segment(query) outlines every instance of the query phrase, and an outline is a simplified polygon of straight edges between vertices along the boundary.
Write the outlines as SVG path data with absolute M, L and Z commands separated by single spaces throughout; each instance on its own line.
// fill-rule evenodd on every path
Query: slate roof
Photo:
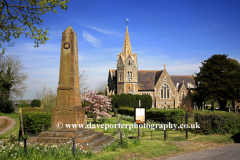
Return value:
M 158 71 L 144 70 L 138 70 L 138 90 L 144 90 L 149 91 L 154 90 L 154 88 L 157 82 L 163 71 L 162 70 Z M 175 86 L 176 86 L 179 82 L 178 91 L 181 87 L 184 79 L 184 84 L 187 88 L 188 84 L 189 83 L 190 83 L 196 88 L 195 80 L 194 80 L 193 76 L 185 76 L 171 75 L 170 77 L 172 80 Z M 117 83 L 117 70 L 112 70 L 112 69 L 110 70 L 113 77 L 114 82 Z
M 154 90 L 154 88 L 162 72 L 162 70 L 160 71 L 156 71 L 142 70 L 138 70 L 138 90 Z
M 183 76 L 179 75 L 181 76 L 174 75 L 170 75 L 170 77 L 172 80 L 175 86 L 178 84 L 176 83 L 179 83 L 179 87 L 183 82 L 184 79 L 184 83 L 185 87 L 187 87 L 189 82 L 190 83 L 194 86 L 195 89 L 196 87 L 195 81 L 193 77 L 194 76 Z
M 117 70 L 114 70 L 110 69 L 111 73 L 113 77 L 114 82 L 117 83 Z
M 183 84 L 182 82 L 181 84 L 179 84 L 178 88 L 178 92 L 179 92 Z

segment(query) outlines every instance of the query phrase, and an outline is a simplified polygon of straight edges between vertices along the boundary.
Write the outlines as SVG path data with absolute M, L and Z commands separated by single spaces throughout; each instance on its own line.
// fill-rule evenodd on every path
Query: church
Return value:
M 107 95 L 113 95 L 117 94 L 119 95 L 123 93 L 127 94 L 131 93 L 132 94 L 137 94 L 142 95 L 147 94 L 152 97 L 152 108 L 179 108 L 182 102 L 182 100 L 188 93 L 192 89 L 196 88 L 195 80 L 194 79 L 194 75 L 185 75 L 179 76 L 173 75 L 169 75 L 166 68 L 165 63 L 163 70 L 155 71 L 157 70 L 138 70 L 137 53 L 132 53 L 129 35 L 128 30 L 128 26 L 126 26 L 126 31 L 124 43 L 122 52 L 118 54 L 117 61 L 117 69 L 110 69 L 108 77 L 108 83 L 106 87 L 107 91 Z

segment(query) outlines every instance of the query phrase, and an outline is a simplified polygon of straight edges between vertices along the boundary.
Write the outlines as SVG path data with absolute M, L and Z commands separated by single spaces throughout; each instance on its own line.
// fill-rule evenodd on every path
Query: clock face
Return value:
M 70 43 L 69 42 L 65 42 L 63 46 L 65 49 L 69 49 L 70 47 Z

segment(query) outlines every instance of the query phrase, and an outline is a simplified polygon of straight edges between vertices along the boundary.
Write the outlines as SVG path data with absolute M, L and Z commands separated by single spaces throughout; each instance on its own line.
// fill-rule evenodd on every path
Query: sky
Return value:
M 16 44 L 12 47 L 6 47 L 6 54 L 10 54 L 19 55 L 25 68 L 25 72 L 29 74 L 29 78 L 26 81 L 28 87 L 22 99 L 33 99 L 35 91 L 41 91 L 44 85 L 51 89 L 56 93 L 58 84 L 60 60 L 62 32 L 70 25 L 76 33 L 78 41 L 78 57 L 80 70 L 88 70 L 86 74 L 90 77 L 85 82 L 90 85 L 89 90 L 95 90 L 101 84 L 107 81 L 109 69 L 116 69 L 117 59 L 117 55 L 122 52 L 126 27 L 126 19 L 129 19 L 128 29 L 133 53 L 137 53 L 138 65 L 138 70 L 162 70 L 165 63 L 168 75 L 191 75 L 200 71 L 201 63 L 215 54 L 226 54 L 230 58 L 240 61 L 240 0 L 182 0 L 104 0 L 70 0 L 67 11 L 57 8 L 58 13 L 47 13 L 42 16 L 43 25 L 49 28 L 49 35 L 50 39 L 44 44 L 34 49 L 34 41 L 22 35 L 21 38 L 15 40 Z

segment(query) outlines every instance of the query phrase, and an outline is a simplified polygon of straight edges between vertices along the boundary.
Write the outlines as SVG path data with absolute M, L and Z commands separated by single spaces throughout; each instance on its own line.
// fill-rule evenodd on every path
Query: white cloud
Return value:
M 85 26 L 88 27 L 101 33 L 113 36 L 120 37 L 121 37 L 119 33 L 113 31 L 105 30 L 92 26 Z
M 217 24 L 207 23 L 199 27 L 200 29 L 206 31 L 211 31 L 209 30 L 214 29 L 222 26 L 224 24 L 220 23 L 222 24 Z
M 87 41 L 92 44 L 93 47 L 101 47 L 101 40 L 98 39 L 88 33 L 84 31 L 83 32 L 83 38 Z

